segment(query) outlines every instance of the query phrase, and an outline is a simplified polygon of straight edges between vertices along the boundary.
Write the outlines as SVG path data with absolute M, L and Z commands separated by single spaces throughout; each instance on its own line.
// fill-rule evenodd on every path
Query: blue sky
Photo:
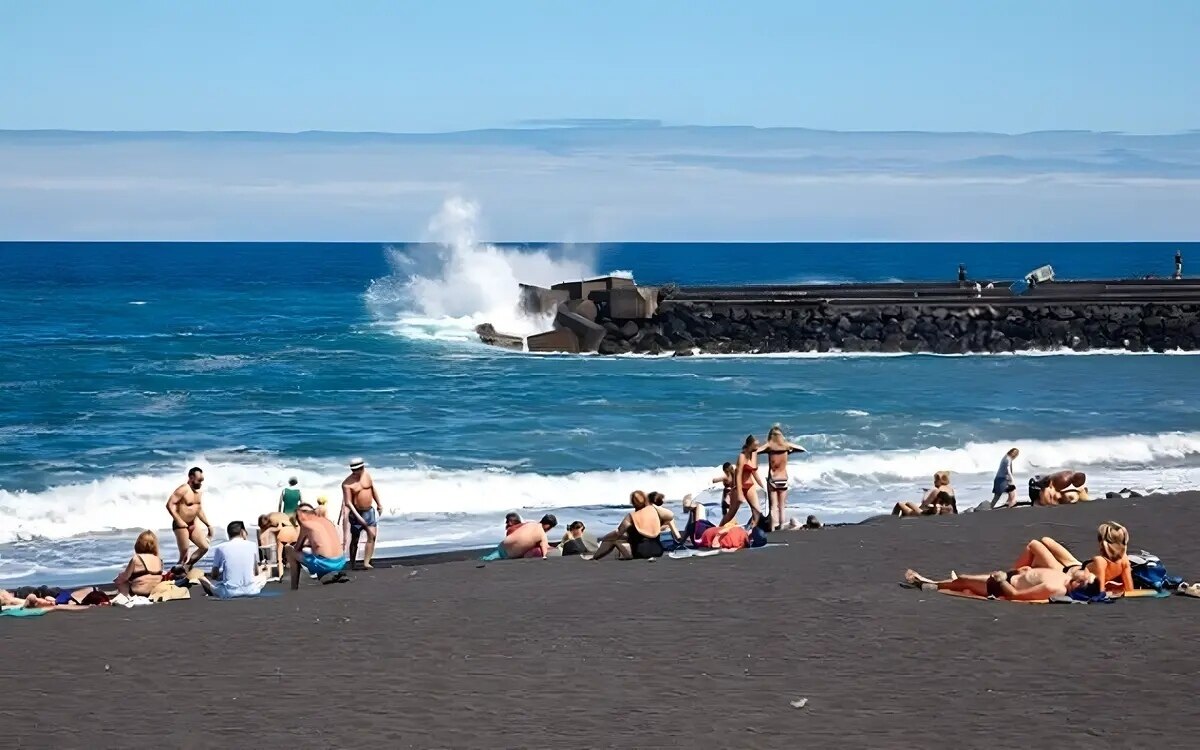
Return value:
M 791 126 L 845 130 L 1026 131 L 1049 129 L 1084 129 L 1166 134 L 1200 127 L 1200 3 L 1184 0 L 1143 3 L 1107 0 L 1068 1 L 808 2 L 797 0 L 669 0 L 414 2 L 360 0 L 350 3 L 257 0 L 253 2 L 3 2 L 0 29 L 0 128 L 116 130 L 311 130 L 424 132 L 513 125 L 523 120 L 567 118 L 653 118 L 676 124 Z

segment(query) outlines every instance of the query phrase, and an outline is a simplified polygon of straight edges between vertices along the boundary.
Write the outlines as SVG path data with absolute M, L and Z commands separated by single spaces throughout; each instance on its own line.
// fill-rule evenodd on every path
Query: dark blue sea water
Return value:
M 0 244 L 0 582 L 67 582 L 104 577 L 127 559 L 133 529 L 169 527 L 164 501 L 193 463 L 206 468 L 208 515 L 218 524 L 255 517 L 272 506 L 287 475 L 298 475 L 305 493 L 334 497 L 348 456 L 364 455 L 374 470 L 387 513 L 381 535 L 385 551 L 447 548 L 493 541 L 505 511 L 556 508 L 562 522 L 579 516 L 598 528 L 616 519 L 631 489 L 660 489 L 673 499 L 702 489 L 749 431 L 762 435 L 775 421 L 811 452 L 793 463 L 795 511 L 834 520 L 855 520 L 917 495 L 935 469 L 952 469 L 961 499 L 983 499 L 1002 452 L 1021 446 L 1020 472 L 1074 465 L 1088 470 L 1096 487 L 1195 487 L 1200 476 L 1200 357 L 1169 355 L 703 357 L 676 359 L 528 356 L 489 349 L 472 341 L 474 324 L 490 320 L 503 329 L 536 330 L 513 311 L 517 280 L 545 284 L 597 272 L 630 270 L 639 282 L 732 283 L 954 279 L 959 262 L 976 278 L 1013 278 L 1048 262 L 1065 278 L 1169 276 L 1176 248 L 1200 264 L 1200 245 L 1019 245 L 997 244 L 488 246 L 461 231 L 441 245 L 309 244 Z

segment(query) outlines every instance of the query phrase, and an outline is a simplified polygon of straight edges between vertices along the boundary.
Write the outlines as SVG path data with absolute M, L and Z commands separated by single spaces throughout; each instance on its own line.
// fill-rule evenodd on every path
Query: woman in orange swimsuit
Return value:
M 1100 554 L 1083 564 L 1063 545 L 1050 537 L 1044 537 L 1030 541 L 1013 567 L 1029 566 L 1039 568 L 1062 569 L 1065 573 L 1082 567 L 1096 576 L 1098 593 L 1105 592 L 1116 597 L 1134 588 L 1131 566 L 1127 553 L 1129 534 L 1125 526 L 1110 520 L 1099 525 L 1097 533 Z
M 755 486 L 764 487 L 763 481 L 758 472 L 757 462 L 759 446 L 758 441 L 753 435 L 748 435 L 745 441 L 734 468 L 733 491 L 729 509 L 723 517 L 719 525 L 723 526 L 734 521 L 743 501 L 749 504 L 751 511 L 750 529 L 756 527 L 762 515 L 758 503 Z
M 763 452 L 768 453 L 768 474 L 766 490 L 772 531 L 782 528 L 786 521 L 785 517 L 786 503 L 789 486 L 789 479 L 787 470 L 788 456 L 794 452 L 805 452 L 805 448 L 787 441 L 779 424 L 771 426 Z

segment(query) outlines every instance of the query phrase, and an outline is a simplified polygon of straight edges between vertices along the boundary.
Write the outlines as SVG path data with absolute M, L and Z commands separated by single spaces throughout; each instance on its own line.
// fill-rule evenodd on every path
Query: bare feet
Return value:
M 372 570 L 373 566 L 368 562 L 364 562 L 363 565 L 363 570 Z

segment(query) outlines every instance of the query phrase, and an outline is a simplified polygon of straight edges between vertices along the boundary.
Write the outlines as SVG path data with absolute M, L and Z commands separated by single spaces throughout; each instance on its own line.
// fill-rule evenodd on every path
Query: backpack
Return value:
M 1177 589 L 1183 582 L 1182 577 L 1170 575 L 1159 558 L 1143 550 L 1138 554 L 1132 554 L 1128 555 L 1131 565 L 1131 571 L 1134 584 L 1136 589 L 1151 589 L 1159 591 Z

